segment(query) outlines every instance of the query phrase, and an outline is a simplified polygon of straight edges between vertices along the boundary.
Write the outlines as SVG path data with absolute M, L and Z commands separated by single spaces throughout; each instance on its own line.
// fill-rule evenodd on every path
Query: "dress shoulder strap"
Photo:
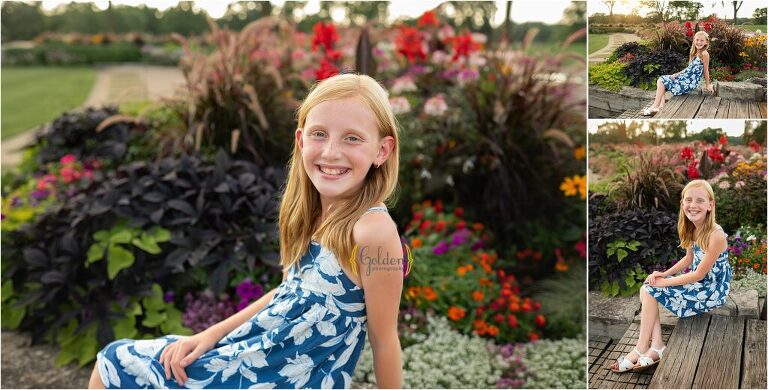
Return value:
M 386 206 L 374 206 L 376 207 L 372 207 L 365 211 L 363 214 L 364 215 L 370 212 L 374 212 L 378 211 L 383 212 L 388 212 L 388 210 Z

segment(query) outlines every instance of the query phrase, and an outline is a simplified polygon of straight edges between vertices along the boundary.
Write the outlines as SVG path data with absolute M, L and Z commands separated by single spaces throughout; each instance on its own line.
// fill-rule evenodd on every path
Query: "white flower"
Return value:
M 718 184 L 718 186 L 722 189 L 727 189 L 731 187 L 730 182 L 726 181 L 723 181 Z
M 436 50 L 436 51 L 432 53 L 431 60 L 432 63 L 437 64 L 441 64 L 450 62 L 451 58 L 449 54 L 442 50 Z
M 398 97 L 393 97 L 389 99 L 392 110 L 395 115 L 397 115 L 409 112 L 411 109 L 410 104 L 405 97 L 397 96 Z
M 738 189 L 743 187 L 745 184 L 745 182 L 740 180 L 735 183 L 734 188 Z
M 396 79 L 395 80 L 390 91 L 394 94 L 399 95 L 405 92 L 417 91 L 418 89 L 411 76 L 404 76 Z
M 443 116 L 446 111 L 447 111 L 448 107 L 443 96 L 442 95 L 438 95 L 428 99 L 425 103 L 424 108 L 424 112 L 429 115 L 434 116 Z

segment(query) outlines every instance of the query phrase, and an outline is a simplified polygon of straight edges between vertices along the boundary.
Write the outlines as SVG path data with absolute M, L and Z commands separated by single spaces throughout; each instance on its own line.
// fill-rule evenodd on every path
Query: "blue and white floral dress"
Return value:
M 672 79 L 670 75 L 663 75 L 660 78 L 666 89 L 676 96 L 686 94 L 699 86 L 703 77 L 703 61 L 696 55 L 693 60 L 690 61 L 688 65 L 679 75 Z
M 718 257 L 710 270 L 702 280 L 683 285 L 664 287 L 656 287 L 647 285 L 643 287 L 663 306 L 679 317 L 687 317 L 707 312 L 725 304 L 729 292 L 732 275 L 731 267 L 728 261 L 728 251 L 726 248 Z M 693 244 L 693 252 L 694 258 L 691 268 L 691 272 L 695 271 L 703 260 L 704 252 L 698 245 Z
M 365 343 L 367 324 L 364 291 L 345 274 L 334 254 L 316 242 L 311 242 L 307 252 L 289 272 L 266 307 L 217 343 L 213 348 L 184 369 L 188 377 L 185 388 L 349 388 L 354 370 Z M 158 361 L 164 348 L 182 336 L 170 335 L 152 340 L 137 340 L 123 339 L 112 342 L 97 354 L 97 365 L 101 379 L 106 388 L 180 388 L 174 377 L 166 381 L 164 368 Z M 386 208 L 376 207 L 368 211 L 386 211 Z

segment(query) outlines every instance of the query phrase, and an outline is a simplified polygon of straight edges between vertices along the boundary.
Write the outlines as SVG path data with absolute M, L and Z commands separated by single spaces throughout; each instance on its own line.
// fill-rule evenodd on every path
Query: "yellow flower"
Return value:
M 748 57 L 747 53 L 743 51 L 742 50 L 739 54 L 739 56 L 744 57 Z
M 576 196 L 578 192 L 582 199 L 586 199 L 587 187 L 586 176 L 575 175 L 572 177 L 566 177 L 561 184 L 560 189 L 564 192 L 565 196 Z
M 574 158 L 577 160 L 581 160 L 585 158 L 587 154 L 586 149 L 587 148 L 583 145 L 574 149 Z
M 560 189 L 564 192 L 565 196 L 575 196 L 578 190 L 577 187 L 577 182 L 572 179 L 573 178 L 568 177 L 567 176 L 561 184 Z

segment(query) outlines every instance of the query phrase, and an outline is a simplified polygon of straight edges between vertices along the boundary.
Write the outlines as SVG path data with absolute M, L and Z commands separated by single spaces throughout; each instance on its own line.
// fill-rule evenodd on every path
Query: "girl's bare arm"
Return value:
M 682 271 L 687 267 L 691 266 L 693 259 L 693 254 L 690 248 L 686 250 L 686 255 L 675 264 L 666 271 L 662 273 L 662 277 L 672 276 Z

